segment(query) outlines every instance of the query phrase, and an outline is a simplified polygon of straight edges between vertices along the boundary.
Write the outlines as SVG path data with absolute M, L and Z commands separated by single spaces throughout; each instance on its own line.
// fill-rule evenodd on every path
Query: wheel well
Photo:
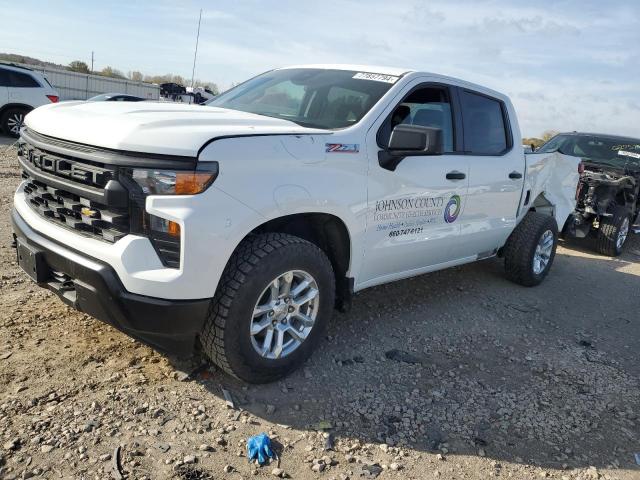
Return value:
M 33 110 L 33 107 L 29 105 L 25 104 L 14 103 L 12 104 L 7 104 L 0 108 L 0 119 L 1 119 L 5 112 L 10 109 L 16 108 L 23 109 L 29 111 Z
M 555 218 L 555 206 L 545 197 L 544 193 L 540 193 L 535 199 L 532 204 L 531 208 L 528 210 L 551 216 Z
M 346 274 L 349 268 L 351 256 L 351 243 L 349 233 L 346 226 L 342 220 L 333 215 L 322 213 L 305 213 L 303 214 L 295 214 L 277 218 L 269 221 L 254 229 L 251 233 L 265 233 L 274 232 L 291 234 L 304 239 L 318 246 L 328 257 L 332 265 L 336 279 L 336 307 L 343 311 L 349 309 L 353 288 L 352 279 L 347 278 Z

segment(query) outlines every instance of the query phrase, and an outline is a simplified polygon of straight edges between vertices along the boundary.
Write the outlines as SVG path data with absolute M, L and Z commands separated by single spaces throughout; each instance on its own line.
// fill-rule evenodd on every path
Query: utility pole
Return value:
M 198 47 L 200 28 L 202 13 L 202 9 L 200 9 L 199 19 L 197 33 L 196 43 L 194 55 L 193 67 L 192 72 L 191 87 L 193 90 L 194 84 L 194 80 L 196 61 Z
M 92 51 L 91 54 L 91 74 L 93 74 L 94 66 L 94 51 Z

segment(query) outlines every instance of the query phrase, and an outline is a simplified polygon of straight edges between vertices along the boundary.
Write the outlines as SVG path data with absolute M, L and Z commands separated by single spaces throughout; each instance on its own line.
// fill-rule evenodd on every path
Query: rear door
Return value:
M 521 137 L 512 107 L 503 100 L 466 88 L 458 89 L 464 132 L 463 138 L 465 153 L 469 161 L 469 187 L 466 205 L 460 219 L 460 240 L 457 245 L 457 255 L 464 256 L 478 255 L 483 256 L 489 255 L 502 246 L 514 227 L 523 187 L 525 168 L 525 158 L 522 146 L 513 142 Z

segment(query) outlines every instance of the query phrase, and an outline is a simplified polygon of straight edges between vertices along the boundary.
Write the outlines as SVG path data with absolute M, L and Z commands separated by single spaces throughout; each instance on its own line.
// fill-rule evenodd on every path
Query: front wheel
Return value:
M 600 226 L 597 235 L 596 248 L 599 253 L 609 256 L 618 256 L 622 254 L 623 248 L 629 234 L 631 222 L 631 216 L 627 208 L 618 205 L 613 211 L 611 216 L 607 217 L 603 217 L 600 221 Z
M 506 277 L 516 283 L 526 286 L 534 286 L 540 284 L 548 273 L 555 257 L 558 238 L 558 231 L 556 222 L 553 217 L 535 212 L 529 212 L 517 226 L 508 239 L 504 249 Z
M 335 294 L 335 281 L 331 264 L 324 252 L 315 245 L 300 238 L 286 234 L 270 233 L 251 236 L 242 242 L 228 262 L 211 305 L 210 312 L 200 339 L 205 354 L 217 365 L 231 375 L 251 383 L 264 383 L 279 379 L 300 366 L 309 356 L 321 338 L 332 312 Z

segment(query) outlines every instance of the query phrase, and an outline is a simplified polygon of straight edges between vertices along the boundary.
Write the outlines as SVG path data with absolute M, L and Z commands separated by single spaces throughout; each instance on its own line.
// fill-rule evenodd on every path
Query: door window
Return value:
M 465 152 L 472 154 L 489 155 L 501 155 L 509 148 L 508 141 L 509 137 L 506 130 L 502 103 L 498 100 L 464 90 L 460 90 L 460 97 L 464 129 L 464 144 Z
M 10 87 L 26 88 L 30 88 L 39 87 L 41 86 L 29 75 L 17 72 L 10 71 Z
M 0 68 L 0 87 L 8 87 L 9 85 L 9 71 L 4 69 Z
M 379 140 L 380 146 L 387 145 L 393 128 L 400 124 L 416 125 L 441 129 L 443 134 L 444 152 L 454 152 L 454 135 L 452 113 L 450 98 L 447 89 L 435 87 L 429 87 L 416 90 L 408 95 L 395 109 L 389 120 L 383 126 Z

